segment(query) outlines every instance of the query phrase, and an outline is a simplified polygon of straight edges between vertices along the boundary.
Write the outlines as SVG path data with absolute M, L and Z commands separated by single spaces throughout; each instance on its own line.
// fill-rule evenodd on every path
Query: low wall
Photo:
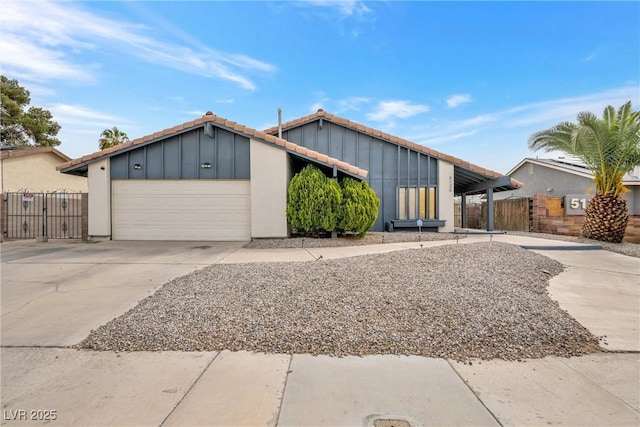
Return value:
M 556 198 L 549 198 L 544 195 L 535 195 L 533 198 L 533 207 L 531 221 L 531 232 L 535 232 L 553 234 L 573 236 L 580 236 L 585 220 L 584 215 L 577 215 L 561 216 L 555 208 L 555 200 L 548 200 Z M 627 226 L 623 242 L 640 243 L 640 215 L 634 215 L 629 217 L 629 222 Z

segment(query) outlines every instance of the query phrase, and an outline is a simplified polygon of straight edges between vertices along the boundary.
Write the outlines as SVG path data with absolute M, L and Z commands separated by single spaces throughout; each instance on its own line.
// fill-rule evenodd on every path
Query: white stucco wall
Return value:
M 288 156 L 286 151 L 252 139 L 250 143 L 251 193 L 251 238 L 280 238 L 288 236 L 288 228 L 286 218 L 287 189 L 290 175 Z
M 439 213 L 438 218 L 442 220 L 446 220 L 445 226 L 437 228 L 439 232 L 454 232 L 454 165 L 445 161 L 439 160 L 438 165 L 438 205 Z
M 88 185 L 89 189 L 88 210 L 88 232 L 91 237 L 110 237 L 111 233 L 111 196 L 110 173 L 110 162 L 108 158 L 104 160 L 89 164 L 88 171 Z
M 41 192 L 53 192 L 59 190 L 65 190 L 69 192 L 87 192 L 88 187 L 87 178 L 67 174 L 63 174 L 56 170 L 56 166 L 65 161 L 54 153 L 35 153 L 27 156 L 18 156 L 14 158 L 7 158 L 0 160 L 0 186 L 3 192 L 11 192 L 26 191 L 38 193 Z

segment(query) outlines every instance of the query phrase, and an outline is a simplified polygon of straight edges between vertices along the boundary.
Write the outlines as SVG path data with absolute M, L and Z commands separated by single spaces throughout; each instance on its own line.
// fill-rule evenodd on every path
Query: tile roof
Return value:
M 299 155 L 329 166 L 336 166 L 339 170 L 365 179 L 369 172 L 335 158 L 314 151 L 274 136 L 212 114 L 207 114 L 197 119 L 159 131 L 104 150 L 95 152 L 67 162 L 57 166 L 57 170 L 64 171 L 111 156 L 120 151 L 177 133 L 181 131 L 194 128 L 205 123 L 212 123 L 218 126 L 267 143 L 284 148 L 288 152 Z
M 49 146 L 40 146 L 36 147 L 32 146 L 20 147 L 6 146 L 2 146 L 0 149 L 0 158 L 3 159 L 28 156 L 37 154 L 48 153 L 52 153 L 57 156 L 61 159 L 67 162 L 72 159 L 61 152 L 54 148 Z
M 375 137 L 394 143 L 431 156 L 448 162 L 460 167 L 486 176 L 492 178 L 502 178 L 504 175 L 494 171 L 483 168 L 479 166 L 429 148 L 381 131 L 331 114 L 319 109 L 317 112 L 282 124 L 282 129 L 287 130 L 316 120 L 320 118 L 326 119 L 332 122 Z M 277 134 L 279 126 L 275 126 L 263 131 L 268 134 Z M 511 179 L 513 185 L 517 187 L 521 187 L 524 185 L 515 179 Z

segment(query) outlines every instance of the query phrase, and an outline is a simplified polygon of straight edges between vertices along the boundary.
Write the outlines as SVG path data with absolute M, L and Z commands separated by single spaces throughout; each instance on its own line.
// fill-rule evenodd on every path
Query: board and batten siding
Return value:
M 124 152 L 111 158 L 111 180 L 131 180 L 222 179 L 250 179 L 250 148 L 249 139 L 245 137 L 220 128 L 215 128 L 214 138 L 207 136 L 202 127 Z M 207 163 L 211 167 L 203 167 Z M 136 164 L 141 166 L 135 169 Z
M 405 147 L 375 137 L 326 120 L 317 120 L 300 126 L 282 131 L 283 138 L 297 144 L 341 160 L 368 171 L 366 180 L 381 200 L 378 218 L 372 229 L 376 231 L 384 231 L 384 223 L 398 218 L 397 200 L 399 187 L 424 187 L 437 186 L 439 177 L 438 168 L 438 159 Z M 436 206 L 437 216 L 440 217 L 440 206 Z

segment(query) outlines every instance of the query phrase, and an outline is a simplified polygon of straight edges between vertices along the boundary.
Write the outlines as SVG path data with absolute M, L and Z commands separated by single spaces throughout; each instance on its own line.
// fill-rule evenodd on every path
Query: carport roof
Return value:
M 483 168 L 479 166 L 404 139 L 331 114 L 319 108 L 318 112 L 282 124 L 282 129 L 286 130 L 322 119 L 341 125 L 354 130 L 419 152 L 450 163 L 454 165 L 454 194 L 470 194 L 483 193 L 490 187 L 494 192 L 512 190 L 523 187 L 523 183 L 494 171 Z M 279 126 L 276 126 L 263 131 L 268 134 L 277 134 Z
M 346 174 L 360 178 L 367 178 L 367 171 L 340 160 L 306 148 L 282 139 L 223 118 L 211 113 L 207 114 L 195 120 L 183 123 L 167 129 L 135 139 L 131 141 L 60 164 L 55 168 L 64 173 L 86 176 L 89 164 L 139 147 L 150 144 L 170 136 L 182 133 L 202 126 L 206 123 L 211 123 L 219 127 L 255 140 L 283 148 L 289 153 L 297 157 L 326 166 L 333 167 Z

